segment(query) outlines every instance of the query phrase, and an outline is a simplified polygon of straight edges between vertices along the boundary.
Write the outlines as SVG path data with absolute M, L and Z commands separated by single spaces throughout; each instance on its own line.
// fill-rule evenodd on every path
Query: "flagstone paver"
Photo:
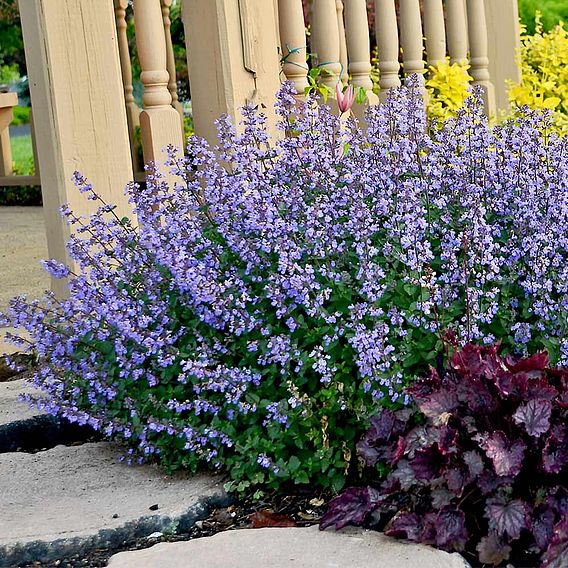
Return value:
M 422 545 L 410 544 L 387 537 L 380 533 L 351 528 L 338 532 L 331 530 L 320 532 L 317 526 L 306 528 L 272 528 L 228 531 L 210 537 L 175 543 L 161 543 L 144 550 L 120 553 L 110 558 L 109 568 L 257 568 L 442 568 L 465 568 L 469 566 L 460 555 L 447 553 Z

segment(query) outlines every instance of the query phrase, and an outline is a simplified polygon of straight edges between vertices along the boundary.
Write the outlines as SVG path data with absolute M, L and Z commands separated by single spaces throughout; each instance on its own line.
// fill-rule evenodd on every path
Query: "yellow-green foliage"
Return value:
M 470 94 L 469 85 L 472 79 L 467 70 L 469 65 L 456 63 L 450 64 L 448 57 L 446 61 L 439 63 L 435 66 L 430 66 L 426 80 L 426 86 L 428 94 L 428 100 L 427 109 L 429 117 L 438 121 L 442 121 L 453 116 L 456 112 L 463 104 L 465 100 Z
M 538 13 L 536 23 L 536 31 L 534 35 L 527 35 L 525 29 L 521 38 L 521 51 L 520 55 L 522 76 L 522 84 L 512 84 L 509 90 L 509 97 L 513 106 L 520 106 L 527 105 L 532 108 L 549 109 L 553 111 L 554 122 L 564 134 L 568 133 L 568 29 L 561 23 L 549 32 L 544 31 Z

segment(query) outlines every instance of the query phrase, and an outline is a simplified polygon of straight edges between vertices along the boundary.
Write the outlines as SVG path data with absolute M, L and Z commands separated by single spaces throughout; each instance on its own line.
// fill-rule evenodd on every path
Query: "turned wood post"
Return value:
M 294 83 L 297 93 L 302 96 L 305 90 L 308 86 L 307 75 L 309 68 L 307 62 L 307 54 L 305 26 L 303 11 L 302 0 L 278 0 L 278 17 L 283 66 L 283 71 L 286 78 Z
M 140 120 L 144 158 L 146 163 L 151 161 L 159 165 L 165 161 L 166 156 L 163 150 L 170 144 L 178 148 L 183 149 L 183 136 L 179 114 L 171 105 L 172 99 L 168 86 L 169 78 L 167 67 L 166 42 L 164 32 L 160 0 L 134 0 L 134 16 L 136 32 L 136 42 L 140 64 L 142 70 L 140 78 L 144 87 L 143 102 L 144 107 L 140 115 Z
M 379 63 L 380 81 L 380 98 L 383 102 L 388 96 L 388 91 L 393 88 L 399 87 L 401 83 L 398 75 L 400 67 L 398 58 L 399 54 L 398 29 L 395 5 L 395 0 L 375 0 L 375 26 L 377 41 L 377 46 Z
M 171 34 L 171 26 L 170 11 L 172 3 L 172 0 L 161 0 L 162 13 L 166 45 L 166 66 L 169 76 L 168 89 L 170 92 L 172 99 L 172 106 L 176 109 L 180 116 L 182 123 L 182 132 L 183 130 L 183 108 L 178 98 L 175 59 Z
M 355 89 L 360 88 L 364 89 L 367 95 L 367 105 L 373 105 L 379 102 L 377 95 L 372 91 L 373 85 L 370 74 L 371 70 L 370 55 L 370 40 L 368 30 L 368 18 L 366 4 L 366 0 L 347 0 L 345 6 L 345 24 L 347 47 L 349 63 L 349 72 L 352 77 L 352 83 Z M 355 105 L 352 110 L 358 118 L 362 118 L 366 107 L 362 105 Z
M 423 56 L 423 38 L 421 17 L 419 0 L 400 0 L 400 18 L 401 42 L 403 62 L 403 67 L 406 77 L 417 73 L 422 84 L 423 82 L 424 65 Z
M 470 53 L 470 73 L 473 78 L 473 84 L 481 86 L 483 90 L 484 105 L 487 116 L 491 116 L 495 115 L 496 109 L 494 88 L 490 78 L 489 69 L 487 29 L 484 0 L 467 0 L 467 16 L 469 37 Z
M 133 176 L 115 19 L 113 3 L 96 0 L 35 0 L 31 2 L 20 2 L 20 12 L 33 110 L 49 256 L 63 262 L 68 262 L 65 245 L 68 239 L 70 229 L 62 219 L 59 211 L 62 204 L 68 203 L 77 216 L 92 214 L 98 205 L 78 192 L 72 181 L 73 172 L 78 169 L 90 182 L 104 200 L 117 206 L 117 216 L 131 215 L 131 208 L 123 189 Z M 52 289 L 63 297 L 67 291 L 64 280 L 52 280 Z
M 448 49 L 450 57 L 450 63 L 458 63 L 463 64 L 467 63 L 468 47 L 468 42 L 465 7 L 464 0 L 446 0 L 446 32 Z
M 336 0 L 336 6 L 338 27 L 340 55 L 339 60 L 341 65 L 340 78 L 345 86 L 348 82 L 349 77 L 348 70 L 348 55 L 346 39 L 346 34 L 344 16 L 344 2 L 341 0 Z
M 120 61 L 124 91 L 126 113 L 130 142 L 132 162 L 135 171 L 139 171 L 144 168 L 139 159 L 138 146 L 136 141 L 135 132 L 140 123 L 139 118 L 140 110 L 134 99 L 133 93 L 131 59 L 128 42 L 127 33 L 126 10 L 128 6 L 128 0 L 114 0 L 115 15 Z
M 446 55 L 446 42 L 443 4 L 443 0 L 424 0 L 424 31 L 428 66 L 435 66 L 445 61 Z
M 312 9 L 312 20 L 311 24 L 312 36 L 312 51 L 315 52 L 317 65 L 321 70 L 321 82 L 334 90 L 339 79 L 341 70 L 339 33 L 335 0 L 313 0 Z
M 6 93 L 0 93 L 0 176 L 10 176 L 13 172 L 13 168 L 10 137 L 9 132 L 9 126 L 13 118 L 13 109 L 18 103 L 18 98 L 16 92 L 10 92 Z

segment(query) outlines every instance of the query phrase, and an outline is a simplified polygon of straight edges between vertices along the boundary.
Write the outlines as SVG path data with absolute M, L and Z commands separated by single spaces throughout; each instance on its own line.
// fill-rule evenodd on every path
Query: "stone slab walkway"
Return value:
M 0 312 L 7 308 L 9 300 L 16 295 L 25 294 L 31 299 L 43 297 L 43 291 L 50 287 L 49 277 L 40 264 L 40 260 L 48 258 L 43 211 L 42 207 L 0 207 Z M 15 351 L 14 347 L 4 342 L 4 332 L 6 328 L 0 328 L 0 355 L 5 352 L 10 353 Z
M 323 532 L 314 526 L 307 528 L 273 528 L 227 531 L 211 537 L 176 543 L 161 543 L 145 550 L 119 553 L 111 558 L 108 568 L 335 568 L 466 568 L 467 564 L 460 555 L 447 553 L 422 545 L 409 544 L 392 539 L 376 532 L 351 528 L 340 532 L 330 530 Z
M 131 539 L 149 535 L 154 531 L 167 532 L 183 526 L 191 527 L 198 519 L 208 515 L 209 504 L 224 504 L 227 499 L 219 479 L 209 475 L 188 476 L 184 475 L 168 476 L 153 466 L 129 466 L 116 460 L 121 449 L 103 442 L 70 447 L 60 446 L 33 454 L 18 452 L 0 454 L 0 566 L 13 566 L 26 561 L 57 559 L 67 554 L 100 546 L 107 546 Z

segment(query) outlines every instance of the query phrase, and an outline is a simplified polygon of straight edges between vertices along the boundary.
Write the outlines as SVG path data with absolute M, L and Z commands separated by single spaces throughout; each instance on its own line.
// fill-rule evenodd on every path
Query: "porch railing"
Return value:
M 20 2 L 21 15 L 38 141 L 38 161 L 47 216 L 50 255 L 63 259 L 66 230 L 48 226 L 59 222 L 56 212 L 62 201 L 76 202 L 79 213 L 85 206 L 76 198 L 70 179 L 72 171 L 79 168 L 110 201 L 118 201 L 126 212 L 129 208 L 118 189 L 131 178 L 143 179 L 142 162 L 162 159 L 161 150 L 168 144 L 183 147 L 182 109 L 176 87 L 174 48 L 170 31 L 172 2 L 181 1 L 195 131 L 209 139 L 216 137 L 213 122 L 221 113 L 235 114 L 248 101 L 264 107 L 270 125 L 275 123 L 272 108 L 274 94 L 285 77 L 295 84 L 300 97 L 307 85 L 310 66 L 322 69 L 321 80 L 331 87 L 350 76 L 353 83 L 367 91 L 367 105 L 377 104 L 406 74 L 423 72 L 425 67 L 445 59 L 468 62 L 475 83 L 483 87 L 487 113 L 506 106 L 506 80 L 519 80 L 515 51 L 520 41 L 516 0 L 374 0 L 375 25 L 370 35 L 366 0 L 311 0 L 309 36 L 301 0 L 56 0 Z M 132 9 L 143 90 L 143 108 L 139 109 L 133 94 L 131 57 L 126 30 Z M 380 97 L 373 92 L 371 55 L 374 48 L 378 57 Z M 136 132 L 140 127 L 143 155 L 141 161 Z M 6 185 L 9 168 L 0 171 Z M 5 139 L 0 137 L 0 148 L 5 149 Z

